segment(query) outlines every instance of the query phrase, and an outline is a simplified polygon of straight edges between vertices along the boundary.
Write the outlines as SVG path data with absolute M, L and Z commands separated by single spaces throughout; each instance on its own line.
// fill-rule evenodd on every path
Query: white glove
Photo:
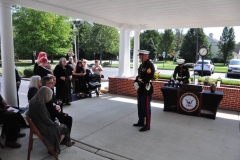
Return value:
M 182 85 L 183 83 L 181 80 L 180 84 Z
M 139 86 L 137 82 L 134 82 L 134 86 L 137 91 L 139 87 Z
M 178 84 L 179 82 L 180 81 L 176 80 L 175 83 Z

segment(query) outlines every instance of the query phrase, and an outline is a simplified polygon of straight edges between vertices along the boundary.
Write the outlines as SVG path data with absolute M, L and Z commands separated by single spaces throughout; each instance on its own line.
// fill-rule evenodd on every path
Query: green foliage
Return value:
M 86 21 L 80 26 L 79 27 L 79 46 L 81 50 L 81 52 L 82 50 L 84 54 L 85 52 L 85 56 L 89 54 L 93 49 L 91 43 L 91 36 L 93 36 L 92 33 L 93 26 L 92 26 L 87 22 Z M 80 52 L 80 56 L 81 58 L 81 54 Z M 82 57 L 86 58 L 83 56 L 82 56 Z
M 26 58 L 30 59 L 32 57 L 33 51 L 37 51 L 37 53 L 41 51 L 46 51 L 50 55 L 61 55 L 64 53 L 59 53 L 58 50 L 63 50 L 68 51 L 71 46 L 71 23 L 67 17 L 54 14 L 22 7 L 18 6 L 13 6 L 13 15 L 14 39 L 15 52 L 17 53 L 20 58 Z M 65 52 L 64 55 L 65 56 L 67 52 Z
M 117 29 L 112 27 L 107 26 L 98 24 L 95 23 L 92 29 L 92 33 L 90 41 L 91 48 L 91 52 L 94 53 L 100 54 L 100 61 L 101 63 L 103 53 L 111 53 L 117 55 L 119 51 L 119 34 Z
M 108 62 L 104 62 L 103 64 L 102 62 L 102 66 L 108 66 L 112 65 Z
M 172 76 L 173 75 L 163 74 L 160 73 L 160 78 L 163 79 L 170 79 Z
M 164 29 L 164 34 L 162 36 L 160 40 L 159 46 L 159 50 L 161 54 L 164 52 L 166 52 L 166 59 L 167 57 L 171 57 L 173 56 L 172 53 L 175 52 L 175 36 L 172 30 L 170 29 L 166 29 L 165 31 Z
M 24 70 L 18 70 L 19 75 L 22 76 L 24 75 Z
M 142 33 L 140 33 L 140 49 L 145 50 L 148 48 L 148 43 L 151 37 L 151 39 L 152 39 L 158 53 L 159 51 L 158 47 L 159 45 L 160 39 L 160 35 L 158 31 L 156 30 L 146 30 Z
M 149 59 L 154 60 L 155 60 L 156 54 L 156 48 L 154 44 L 154 42 L 152 38 L 150 38 L 147 44 L 147 48 L 146 49 L 151 52 L 149 54 Z
M 226 61 L 226 60 L 232 56 L 232 52 L 234 51 L 235 47 L 235 35 L 233 27 L 225 27 L 223 30 L 222 36 L 220 37 L 220 41 L 218 43 L 219 52 L 219 56 L 221 56 L 223 58 L 224 62 L 225 65 Z
M 183 29 L 175 29 L 175 50 L 176 52 L 180 50 L 183 40 L 184 36 L 183 33 Z
M 26 77 L 30 77 L 34 74 L 33 71 L 33 67 L 31 67 L 24 69 L 24 71 L 23 72 Z
M 208 42 L 202 28 L 198 28 L 196 29 L 190 28 L 184 38 L 181 48 L 179 57 L 185 59 L 185 62 L 190 62 L 195 63 L 196 61 L 196 56 L 197 38 L 197 34 L 198 36 L 198 48 L 199 50 L 200 46 L 204 45 L 208 47 Z
M 154 78 L 152 79 L 156 80 L 160 79 L 160 72 L 155 71 L 154 74 Z

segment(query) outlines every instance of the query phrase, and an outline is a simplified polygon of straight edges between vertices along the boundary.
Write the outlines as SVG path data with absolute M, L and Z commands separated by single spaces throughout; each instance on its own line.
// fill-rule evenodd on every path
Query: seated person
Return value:
M 6 137 L 5 146 L 8 147 L 13 148 L 17 148 L 21 147 L 21 144 L 17 143 L 17 138 L 24 137 L 25 135 L 24 133 L 20 133 L 20 131 L 19 122 L 20 124 L 23 120 L 21 115 L 18 111 L 18 113 L 13 112 L 13 110 L 8 110 L 8 109 L 10 106 L 2 97 L 0 94 L 0 124 L 4 124 L 3 125 L 5 132 Z
M 67 147 L 68 146 L 72 146 L 75 142 L 71 142 L 70 135 L 69 131 L 66 125 L 59 122 L 53 122 L 49 113 L 45 105 L 45 103 L 49 102 L 50 101 L 52 97 L 52 93 L 53 93 L 51 89 L 45 86 L 42 86 L 38 91 L 34 97 L 30 100 L 29 105 L 29 109 L 28 116 L 29 116 L 36 127 L 42 135 L 45 143 L 47 144 L 45 145 L 52 147 L 56 153 L 57 154 L 61 153 L 60 152 L 60 145 L 61 141 L 65 138 Z
M 52 120 L 55 121 L 56 117 L 59 121 L 60 122 L 64 124 L 68 127 L 68 128 L 71 133 L 72 123 L 72 117 L 70 116 L 67 115 L 69 114 L 62 112 L 62 111 L 61 107 L 58 105 L 59 103 L 58 101 L 54 101 L 53 98 L 51 99 L 47 102 L 46 101 L 45 105 L 47 109 L 50 114 Z M 54 82 L 53 77 L 50 77 L 46 76 L 42 78 L 42 85 L 47 87 L 51 89 L 53 89 L 54 85 Z
M 37 75 L 36 76 L 32 76 L 30 80 L 29 87 L 27 88 L 29 88 L 27 96 L 29 101 L 30 99 L 31 101 L 31 99 L 37 92 L 42 85 L 41 82 L 41 77 Z

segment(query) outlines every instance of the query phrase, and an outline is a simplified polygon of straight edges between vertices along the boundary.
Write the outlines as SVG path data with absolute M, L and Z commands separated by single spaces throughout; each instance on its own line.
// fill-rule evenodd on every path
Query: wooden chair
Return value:
M 0 136 L 1 138 L 2 130 L 3 125 L 1 123 L 0 126 Z M 0 146 L 3 150 L 4 149 L 4 145 L 0 142 Z
M 30 156 L 33 144 L 33 139 L 39 138 L 44 144 L 47 148 L 48 150 L 52 155 L 53 156 L 54 156 L 56 160 L 58 160 L 58 157 L 54 151 L 51 147 L 46 145 L 42 136 L 38 130 L 33 123 L 31 119 L 27 116 L 26 115 L 26 119 L 29 124 L 30 128 L 29 140 L 28 151 L 28 155 L 27 160 L 30 160 Z

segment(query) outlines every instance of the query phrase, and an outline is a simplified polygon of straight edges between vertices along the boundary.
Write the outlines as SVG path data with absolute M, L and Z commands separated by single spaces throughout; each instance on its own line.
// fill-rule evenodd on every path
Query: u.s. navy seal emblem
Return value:
M 189 92 L 185 93 L 180 97 L 180 106 L 184 111 L 189 112 L 193 112 L 197 110 L 199 106 L 199 101 L 198 97 L 194 94 Z

